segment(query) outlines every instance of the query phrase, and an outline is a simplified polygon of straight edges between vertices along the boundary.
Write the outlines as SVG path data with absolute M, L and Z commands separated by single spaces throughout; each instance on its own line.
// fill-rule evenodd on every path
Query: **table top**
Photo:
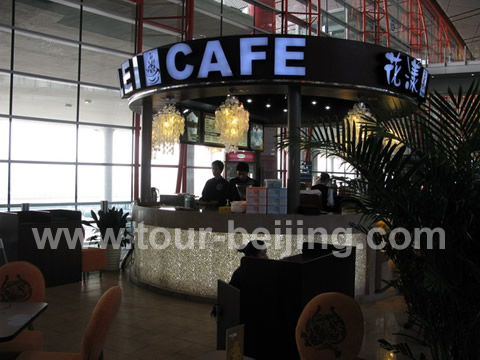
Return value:
M 48 307 L 48 304 L 43 302 L 0 302 L 0 342 L 8 341 L 14 338 L 31 322 Z

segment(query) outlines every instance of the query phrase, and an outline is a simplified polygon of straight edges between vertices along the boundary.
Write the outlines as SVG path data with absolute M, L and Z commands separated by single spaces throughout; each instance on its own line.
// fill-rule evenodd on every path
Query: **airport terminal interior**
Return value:
M 43 351 L 81 352 L 88 322 L 100 297 L 113 285 L 122 288 L 121 304 L 103 345 L 103 359 L 227 359 L 221 316 L 211 314 L 219 302 L 217 280 L 227 282 L 242 260 L 235 247 L 221 246 L 218 237 L 228 238 L 227 219 L 246 229 L 249 241 L 256 239 L 255 226 L 271 232 L 279 230 L 283 245 L 289 225 L 324 226 L 330 246 L 332 229 L 362 220 L 329 200 L 328 212 L 306 206 L 302 215 L 291 209 L 306 200 L 296 190 L 308 191 L 327 172 L 335 184 L 335 202 L 348 182 L 359 177 L 359 171 L 324 149 L 319 152 L 279 147 L 278 142 L 297 125 L 305 135 L 313 132 L 306 122 L 347 117 L 354 111 L 371 112 L 390 101 L 417 106 L 427 98 L 395 84 L 397 72 L 386 84 L 382 70 L 407 57 L 407 66 L 418 67 L 429 90 L 447 97 L 450 86 L 455 93 L 480 77 L 480 3 L 476 0 L 4 0 L 0 1 L 0 241 L 0 319 L 4 320 L 2 302 L 9 302 L 1 267 L 16 260 L 33 261 L 42 271 L 46 281 L 45 303 L 49 306 L 33 320 L 34 328 L 43 334 Z M 380 346 L 378 339 L 407 343 L 414 352 L 426 351 L 413 340 L 419 335 L 412 328 L 404 295 L 381 282 L 396 276 L 391 260 L 358 246 L 364 240 L 356 231 L 347 246 L 356 249 L 343 266 L 312 265 L 317 277 L 337 276 L 342 285 L 332 285 L 331 291 L 344 292 L 359 303 L 364 323 L 357 356 L 343 359 L 383 360 L 406 358 Z M 212 176 L 212 162 L 222 161 L 222 175 L 229 181 L 236 177 L 239 163 L 249 163 L 247 175 L 258 181 L 253 206 L 248 203 L 252 189 L 241 197 L 245 214 L 234 214 L 228 203 L 224 214 L 198 210 L 205 184 Z M 99 225 L 92 212 L 122 209 L 123 227 L 136 235 L 116 253 L 117 262 L 112 265 L 87 250 L 97 249 L 98 235 L 90 225 Z M 215 125 L 217 110 L 227 98 L 236 97 L 250 114 L 250 126 L 233 153 Z M 300 254 L 303 235 L 295 235 L 301 246 L 287 256 L 296 259 L 284 268 L 257 268 L 263 274 L 299 271 L 302 280 L 277 282 L 282 289 L 276 296 L 290 299 L 298 284 L 303 307 L 313 276 L 305 269 L 315 261 Z M 58 228 L 83 229 L 77 234 L 81 240 L 73 249 L 33 250 L 34 236 L 24 230 L 49 225 Z M 186 243 L 192 226 L 196 243 L 206 227 L 207 251 L 177 252 L 172 246 L 140 248 L 137 236 L 140 222 L 150 237 L 160 232 Z M 178 117 L 182 116 L 181 134 L 171 143 L 154 142 L 159 130 L 151 127 L 167 104 L 173 104 Z M 325 79 L 305 77 L 294 81 L 275 78 L 278 72 L 299 69 L 302 58 L 303 54 Z M 276 70 L 274 75 L 250 74 L 240 54 L 248 50 L 250 66 L 256 69 L 264 62 Z M 226 289 L 225 309 L 256 298 Z M 253 347 L 251 337 L 245 334 L 245 358 L 269 359 L 264 350 Z M 2 346 L 11 340 L 1 330 L 0 359 L 28 359 L 18 349 L 2 353 Z M 381 69 L 382 77 L 365 80 L 358 71 L 341 67 L 358 62 L 365 64 L 365 75 Z M 275 206 L 266 206 L 271 186 L 286 189 L 275 196 Z M 384 67 L 372 63 L 383 50 L 390 63 Z M 269 252 L 271 261 L 285 259 L 276 249 Z M 199 74 L 193 81 L 187 74 L 194 64 Z M 260 302 L 255 306 L 275 311 L 274 305 Z M 285 38 L 301 40 L 277 48 Z M 206 48 L 203 59 L 198 57 L 198 47 Z M 157 66 L 153 77 L 148 77 L 151 64 Z M 238 49 L 230 45 L 247 43 L 252 45 Z M 227 57 L 233 70 L 224 70 Z M 292 299 L 292 309 L 302 311 Z M 295 343 L 294 323 L 291 341 Z

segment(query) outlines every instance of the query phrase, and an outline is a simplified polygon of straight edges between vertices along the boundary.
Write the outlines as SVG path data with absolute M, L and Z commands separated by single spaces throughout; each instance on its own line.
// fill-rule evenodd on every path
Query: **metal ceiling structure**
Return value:
M 480 12 L 466 16 L 467 12 L 475 10 L 472 0 L 451 1 L 447 0 L 392 0 L 308 0 L 304 1 L 290 0 L 273 1 L 269 0 L 249 0 L 245 1 L 222 3 L 221 12 L 237 9 L 247 17 L 252 17 L 253 33 L 301 34 L 337 37 L 373 43 L 400 50 L 422 59 L 426 63 L 436 63 L 472 59 L 478 56 L 476 42 L 480 41 L 480 37 L 475 36 L 479 30 L 478 25 L 474 30 L 471 23 Z M 148 12 L 156 0 L 130 0 L 145 8 L 144 23 L 161 27 L 185 35 L 186 25 L 196 29 L 205 27 L 204 19 L 200 16 L 204 1 L 197 1 L 201 6 L 194 1 L 187 0 L 175 3 L 182 9 L 180 16 L 151 16 Z M 202 37 L 203 31 L 191 31 L 192 38 Z M 177 28 L 169 24 L 174 19 L 181 19 L 177 24 Z M 468 36 L 469 42 L 467 46 L 461 35 Z M 455 29 L 457 24 L 464 35 Z M 456 11 L 462 11 L 458 15 L 450 14 Z

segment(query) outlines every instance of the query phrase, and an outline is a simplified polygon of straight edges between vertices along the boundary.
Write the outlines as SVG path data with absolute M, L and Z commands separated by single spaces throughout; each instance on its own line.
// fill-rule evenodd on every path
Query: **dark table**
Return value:
M 48 307 L 48 304 L 43 302 L 16 302 L 12 303 L 8 302 L 0 302 L 0 342 L 10 341 L 18 335 L 29 324 Z

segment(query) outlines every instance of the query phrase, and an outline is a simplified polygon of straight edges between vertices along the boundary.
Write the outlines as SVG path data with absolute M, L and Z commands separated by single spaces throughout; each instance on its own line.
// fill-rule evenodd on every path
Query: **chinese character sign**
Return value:
M 383 68 L 386 81 L 388 85 L 397 88 L 397 90 L 415 96 L 425 98 L 428 79 L 428 71 L 423 68 L 419 60 L 405 55 L 401 53 L 387 52 L 385 55 L 385 64 Z

